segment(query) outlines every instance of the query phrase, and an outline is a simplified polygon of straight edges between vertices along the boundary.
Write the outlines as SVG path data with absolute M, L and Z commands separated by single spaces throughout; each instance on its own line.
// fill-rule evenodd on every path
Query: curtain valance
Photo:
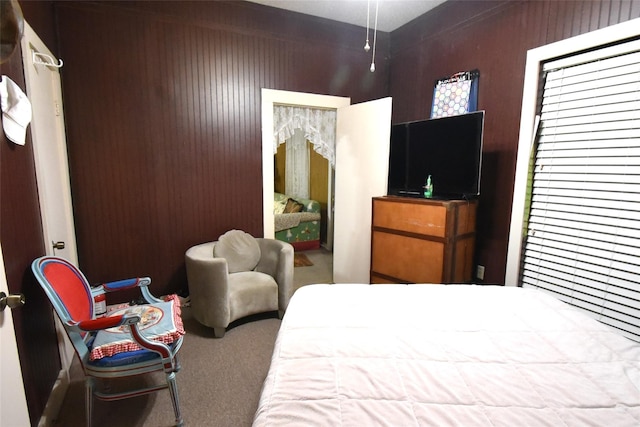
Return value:
M 312 143 L 314 151 L 327 159 L 332 166 L 335 166 L 335 144 L 336 110 L 320 109 L 296 106 L 275 105 L 274 108 L 274 155 L 277 151 L 278 146 L 293 136 L 296 129 L 300 129 L 304 132 L 304 137 Z

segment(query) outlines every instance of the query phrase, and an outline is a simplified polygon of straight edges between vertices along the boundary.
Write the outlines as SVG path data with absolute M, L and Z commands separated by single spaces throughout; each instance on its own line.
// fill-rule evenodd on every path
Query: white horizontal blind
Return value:
M 620 330 L 627 337 L 640 342 L 640 48 L 627 53 L 558 68 L 555 64 L 547 64 L 538 135 L 526 239 L 523 249 L 521 280 L 524 287 L 536 287 L 552 293 L 565 302 L 583 309 L 597 319 Z

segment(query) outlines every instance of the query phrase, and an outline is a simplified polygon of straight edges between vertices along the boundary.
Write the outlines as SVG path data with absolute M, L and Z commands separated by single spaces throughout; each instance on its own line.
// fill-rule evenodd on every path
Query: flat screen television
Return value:
M 478 197 L 480 193 L 480 177 L 481 171 L 484 121 L 484 110 L 460 115 L 410 122 L 392 125 L 391 132 L 388 186 L 388 194 L 411 197 L 424 197 L 424 186 L 430 174 L 433 187 L 433 198 L 442 199 L 462 199 Z

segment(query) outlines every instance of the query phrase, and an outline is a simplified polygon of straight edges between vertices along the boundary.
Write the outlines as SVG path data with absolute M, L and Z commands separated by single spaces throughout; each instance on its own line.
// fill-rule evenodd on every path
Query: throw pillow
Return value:
M 274 214 L 283 214 L 286 206 L 287 200 L 274 200 Z
M 229 273 L 253 270 L 257 265 L 261 256 L 261 252 L 258 243 L 252 235 L 240 230 L 231 230 L 220 236 L 214 248 L 214 256 L 226 259 Z
M 300 203 L 293 199 L 289 198 L 285 206 L 283 214 L 284 213 L 289 213 L 302 212 L 304 207 L 304 205 Z

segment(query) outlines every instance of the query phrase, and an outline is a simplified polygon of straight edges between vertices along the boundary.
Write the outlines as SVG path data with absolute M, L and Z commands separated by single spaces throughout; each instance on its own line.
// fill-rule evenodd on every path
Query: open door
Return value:
M 77 254 L 68 162 L 62 100 L 61 81 L 57 60 L 29 25 L 25 22 L 24 36 L 22 42 L 24 68 L 27 93 L 32 103 L 34 119 L 31 126 L 33 145 L 45 243 L 46 254 L 63 257 L 77 266 Z
M 21 43 L 26 89 L 33 111 L 33 118 L 30 126 L 31 130 L 42 225 L 46 254 L 62 257 L 77 266 L 78 261 L 70 182 L 62 99 L 61 77 L 59 71 L 59 62 L 26 21 Z M 55 323 L 58 333 L 50 336 L 38 336 L 38 340 L 51 340 L 57 343 L 60 359 L 55 364 L 53 355 L 42 356 L 44 360 L 50 361 L 46 367 L 47 371 L 58 377 L 48 397 L 42 418 L 48 419 L 56 415 L 62 403 L 69 380 L 68 374 L 73 358 L 74 350 L 57 318 L 47 300 L 46 305 L 51 312 L 51 321 Z M 23 369 L 32 369 L 23 365 Z
M 0 425 L 7 426 L 28 426 L 30 422 L 22 374 L 12 316 L 11 309 L 7 308 L 0 312 L 0 358 L 0 373 L 2 380 L 0 384 Z M 0 247 L 0 291 L 9 294 L 6 278 L 2 251 Z
M 337 116 L 336 161 L 335 173 L 334 240 L 333 279 L 335 283 L 369 283 L 370 277 L 372 197 L 387 195 L 387 187 L 392 101 L 391 97 L 339 108 Z

